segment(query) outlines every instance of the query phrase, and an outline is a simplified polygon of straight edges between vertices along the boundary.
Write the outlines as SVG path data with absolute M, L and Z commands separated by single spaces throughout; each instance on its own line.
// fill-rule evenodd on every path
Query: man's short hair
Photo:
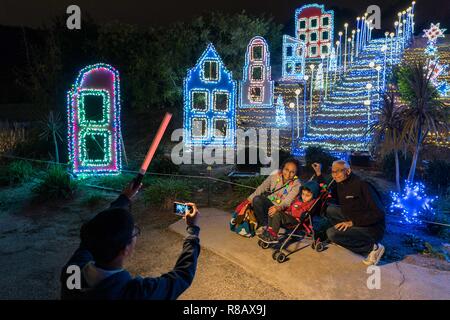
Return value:
M 132 215 L 128 210 L 121 208 L 110 208 L 99 213 L 92 219 L 83 225 L 80 232 L 81 241 L 91 253 L 95 262 L 100 264 L 109 263 L 119 255 L 120 251 L 124 249 L 127 245 L 131 243 L 134 226 L 134 219 Z
M 343 168 L 349 169 L 350 167 L 350 166 L 347 161 L 343 160 L 337 160 L 333 162 L 332 165 L 339 164 L 339 165 L 343 165 L 345 167 Z

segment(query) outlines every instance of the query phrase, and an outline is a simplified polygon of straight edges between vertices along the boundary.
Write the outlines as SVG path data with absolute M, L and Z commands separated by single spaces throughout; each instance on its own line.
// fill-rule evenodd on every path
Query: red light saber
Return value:
M 158 146 L 164 134 L 171 119 L 172 115 L 171 113 L 166 113 L 163 120 L 160 125 L 144 160 L 137 175 L 134 180 L 134 188 L 137 188 L 142 181 L 145 174 L 150 164 Z

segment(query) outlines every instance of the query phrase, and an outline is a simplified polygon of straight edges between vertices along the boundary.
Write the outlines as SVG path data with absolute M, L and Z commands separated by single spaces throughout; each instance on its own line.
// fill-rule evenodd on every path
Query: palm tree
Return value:
M 407 179 L 412 182 L 415 174 L 420 149 L 425 139 L 430 132 L 436 133 L 448 131 L 448 112 L 442 102 L 438 100 L 439 95 L 431 82 L 432 73 L 435 69 L 435 64 L 427 62 L 423 60 L 417 60 L 401 67 L 399 71 L 398 78 L 399 91 L 403 100 L 408 104 L 402 113 L 402 117 L 404 122 L 404 128 L 402 138 L 407 139 L 413 145 L 414 151 L 411 165 Z
M 402 121 L 401 114 L 404 107 L 398 107 L 395 105 L 396 101 L 396 95 L 394 87 L 390 86 L 383 96 L 383 103 L 380 112 L 381 112 L 376 122 L 372 124 L 367 132 L 368 135 L 373 135 L 373 139 L 374 145 L 380 146 L 381 154 L 385 155 L 393 151 L 395 158 L 395 165 L 396 183 L 397 191 L 400 192 L 400 173 L 398 152 L 404 143 L 404 139 L 402 139 Z
M 57 164 L 59 161 L 58 140 L 63 142 L 62 136 L 62 132 L 63 124 L 61 116 L 59 113 L 54 114 L 53 111 L 50 111 L 48 116 L 44 119 L 38 122 L 42 131 L 39 135 L 40 139 L 47 140 L 51 137 L 53 141 L 55 150 L 55 158 Z

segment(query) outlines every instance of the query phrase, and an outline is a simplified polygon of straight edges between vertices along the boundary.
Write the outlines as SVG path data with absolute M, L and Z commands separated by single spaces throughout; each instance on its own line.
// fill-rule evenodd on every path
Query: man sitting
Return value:
M 385 212 L 379 196 L 372 186 L 367 182 L 363 180 L 353 173 L 348 163 L 343 160 L 339 160 L 332 163 L 332 177 L 336 183 L 335 189 L 331 193 L 334 201 L 329 202 L 325 215 L 328 221 L 334 226 L 326 230 L 329 240 L 355 253 L 368 257 L 362 261 L 367 265 L 377 265 L 384 252 L 384 246 L 379 243 L 383 237 L 385 229 Z M 316 178 L 319 183 L 326 182 L 321 173 L 321 165 L 316 163 L 312 165 L 316 174 Z

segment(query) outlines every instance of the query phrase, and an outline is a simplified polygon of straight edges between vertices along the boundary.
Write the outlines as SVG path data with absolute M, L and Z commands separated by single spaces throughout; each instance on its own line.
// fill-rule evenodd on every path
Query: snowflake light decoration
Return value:
M 392 202 L 390 206 L 390 212 L 400 212 L 404 220 L 408 223 L 420 224 L 421 222 L 420 217 L 425 213 L 432 213 L 432 209 L 431 205 L 438 197 L 428 197 L 425 192 L 425 186 L 420 182 L 412 182 L 406 181 L 404 189 L 401 193 L 391 192 L 391 196 Z

